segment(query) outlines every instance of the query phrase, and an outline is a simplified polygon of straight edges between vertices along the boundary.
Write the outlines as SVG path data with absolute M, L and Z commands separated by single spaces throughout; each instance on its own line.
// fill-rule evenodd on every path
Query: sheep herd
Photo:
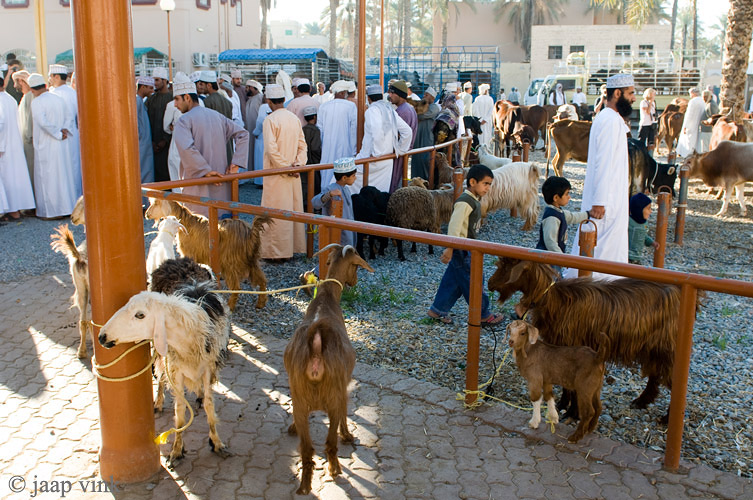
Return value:
M 516 291 L 524 293 L 517 308 L 528 323 L 519 322 L 509 336 L 521 374 L 528 380 L 535 411 L 530 426 L 539 426 L 539 407 L 545 398 L 550 411 L 556 413 L 551 393 L 552 384 L 562 385 L 572 404 L 567 413 L 582 420 L 571 442 L 594 430 L 601 408 L 599 397 L 605 361 L 629 366 L 638 363 L 649 380 L 646 389 L 633 405 L 643 408 L 657 396 L 659 385 L 671 385 L 679 294 L 677 287 L 624 279 L 611 285 L 586 279 L 555 281 L 550 266 L 502 258 L 488 288 L 499 291 L 502 304 Z M 157 354 L 154 371 L 158 386 L 155 410 L 162 410 L 165 388 L 168 384 L 176 395 L 174 404 L 176 435 L 168 460 L 172 465 L 184 455 L 182 432 L 185 425 L 185 389 L 202 398 L 209 426 L 210 449 L 222 457 L 230 455 L 219 435 L 212 391 L 228 353 L 231 311 L 237 306 L 238 294 L 232 294 L 226 303 L 209 265 L 209 220 L 174 201 L 153 198 L 145 216 L 159 222 L 159 233 L 151 245 L 147 262 L 150 290 L 135 295 L 101 327 L 98 340 L 105 347 L 132 342 L 151 341 Z M 314 461 L 307 417 L 311 411 L 324 410 L 329 416 L 330 427 L 325 446 L 331 476 L 341 473 L 337 457 L 338 432 L 343 441 L 353 441 L 347 426 L 347 389 L 355 364 L 355 352 L 349 340 L 339 300 L 344 287 L 356 285 L 358 269 L 374 270 L 363 258 L 384 255 L 387 239 L 359 235 L 357 248 L 333 244 L 319 250 L 328 256 L 328 272 L 283 353 L 293 404 L 293 422 L 288 431 L 299 436 L 303 468 L 299 494 L 310 492 Z M 356 220 L 436 233 L 449 221 L 453 206 L 452 171 L 443 154 L 437 153 L 438 189 L 419 179 L 389 195 L 367 186 L 352 198 Z M 229 290 L 238 290 L 245 279 L 264 293 L 267 281 L 259 261 L 260 239 L 271 218 L 257 215 L 251 223 L 230 219 L 219 222 L 220 272 Z M 538 186 L 539 170 L 535 164 L 496 158 L 481 150 L 481 160 L 493 169 L 494 177 L 489 194 L 483 198 L 482 212 L 486 215 L 500 209 L 516 210 L 525 221 L 524 230 L 535 226 L 539 210 Z M 80 358 L 87 357 L 86 336 L 91 323 L 87 311 L 89 284 L 86 242 L 78 246 L 66 224 L 53 235 L 52 249 L 67 256 L 75 288 L 74 305 L 79 308 Z M 83 223 L 83 202 L 79 200 L 72 222 Z M 255 307 L 265 307 L 267 295 L 259 294 Z M 398 259 L 405 260 L 402 242 L 398 242 Z M 561 363 L 543 362 L 558 357 L 566 360 Z M 365 253 L 362 245 L 368 237 L 370 250 Z M 637 299 L 645 302 L 645 307 L 634 307 Z M 568 373 L 573 366 L 580 367 L 579 373 Z

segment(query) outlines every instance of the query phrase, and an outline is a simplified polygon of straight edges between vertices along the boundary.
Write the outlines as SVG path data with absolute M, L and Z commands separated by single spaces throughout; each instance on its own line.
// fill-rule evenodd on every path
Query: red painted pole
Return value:
M 314 197 L 315 187 L 315 170 L 310 170 L 306 173 L 307 191 L 307 203 L 305 209 L 306 213 L 313 213 L 312 198 Z M 307 257 L 312 258 L 314 251 L 314 226 L 310 224 L 307 224 Z
M 322 224 L 319 227 L 319 248 L 320 250 L 324 248 L 332 242 L 330 235 L 330 228 Z M 319 263 L 319 277 L 322 278 L 327 276 L 328 270 L 327 257 L 329 256 L 325 253 L 318 255 Z
M 597 229 L 596 225 L 592 220 L 588 219 L 588 220 L 581 222 L 579 228 L 579 241 L 580 255 L 586 257 L 594 257 L 594 249 L 597 243 Z M 592 271 L 584 270 L 580 269 L 578 273 L 578 277 L 587 277 L 592 275 Z M 593 230 L 587 228 L 586 224 L 590 224 L 593 226 Z
M 454 197 L 456 201 L 463 192 L 464 172 L 463 168 L 457 167 L 453 171 L 453 175 Z
M 332 209 L 331 213 L 333 217 L 342 218 L 343 214 L 343 201 L 341 197 L 333 197 L 331 201 Z M 338 228 L 330 228 L 330 235 L 329 233 L 331 243 L 340 243 L 342 230 Z
M 656 238 L 655 240 L 658 244 L 654 252 L 653 267 L 664 268 L 668 224 L 671 198 L 671 193 L 665 192 L 660 192 L 658 196 L 658 208 L 656 226 Z
M 689 167 L 683 165 L 680 169 L 680 188 L 678 198 L 675 232 L 675 243 L 679 245 L 683 244 L 685 221 L 687 207 L 688 197 L 689 171 Z
M 473 250 L 471 254 L 470 292 L 469 301 L 468 334 L 466 369 L 466 390 L 471 392 L 467 394 L 465 400 L 466 404 L 472 404 L 477 400 L 478 396 L 473 392 L 478 391 L 478 380 L 480 349 L 480 330 L 483 287 L 483 252 Z
M 429 171 L 428 177 L 429 185 L 430 189 L 434 189 L 435 185 L 435 169 L 436 149 L 433 149 L 430 154 Z

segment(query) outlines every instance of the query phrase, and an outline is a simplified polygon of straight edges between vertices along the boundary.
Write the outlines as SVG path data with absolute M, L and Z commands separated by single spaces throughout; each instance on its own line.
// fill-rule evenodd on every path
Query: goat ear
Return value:
M 507 283 L 510 284 L 518 281 L 520 278 L 524 270 L 528 269 L 530 265 L 530 261 L 521 261 L 513 267 L 510 276 Z
M 371 272 L 375 272 L 373 268 L 358 254 L 354 247 L 347 245 L 343 250 L 344 256 L 350 255 L 353 263 Z
M 155 310 L 153 330 L 153 339 L 155 350 L 163 357 L 167 355 L 168 346 L 167 339 L 167 334 L 164 313 L 160 310 Z
M 535 344 L 537 341 L 539 337 L 539 330 L 535 327 L 534 326 L 529 324 L 527 327 L 528 331 L 529 339 L 530 344 Z

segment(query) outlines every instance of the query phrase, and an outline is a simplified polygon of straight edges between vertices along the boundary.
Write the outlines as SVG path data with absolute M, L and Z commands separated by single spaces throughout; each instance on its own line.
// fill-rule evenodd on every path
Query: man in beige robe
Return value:
M 284 108 L 284 89 L 279 85 L 271 84 L 266 86 L 265 93 L 272 112 L 264 121 L 262 134 L 264 145 L 263 170 L 302 166 L 307 163 L 307 148 L 300 121 L 297 116 Z M 276 262 L 287 260 L 295 253 L 306 252 L 305 224 L 277 219 L 265 230 L 261 245 L 261 257 Z M 270 176 L 265 178 L 261 206 L 286 210 L 303 211 L 302 187 L 299 173 Z

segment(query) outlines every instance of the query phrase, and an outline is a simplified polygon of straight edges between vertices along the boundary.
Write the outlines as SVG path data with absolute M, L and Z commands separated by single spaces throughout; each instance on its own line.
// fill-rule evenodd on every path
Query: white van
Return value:
M 533 105 L 537 104 L 537 98 L 539 89 L 541 85 L 544 80 L 543 78 L 538 78 L 532 80 L 528 88 L 523 97 L 523 105 Z

